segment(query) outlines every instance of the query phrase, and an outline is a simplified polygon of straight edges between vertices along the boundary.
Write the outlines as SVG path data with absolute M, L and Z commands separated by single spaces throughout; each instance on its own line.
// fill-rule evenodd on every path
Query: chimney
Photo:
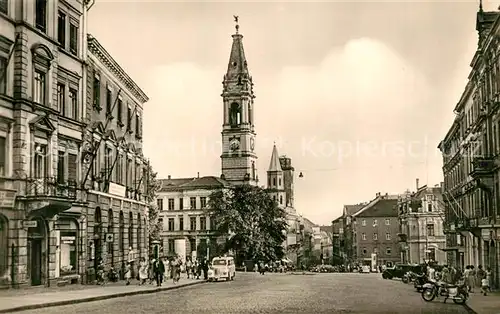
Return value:
M 416 190 L 420 189 L 419 188 L 419 178 L 416 178 Z
M 376 197 L 380 197 L 381 195 L 380 191 L 379 193 L 378 191 L 376 194 Z
M 197 173 L 197 178 L 201 177 L 200 176 L 200 173 L 198 171 Z
M 168 178 L 169 181 L 171 179 L 171 175 L 168 175 L 167 179 Z

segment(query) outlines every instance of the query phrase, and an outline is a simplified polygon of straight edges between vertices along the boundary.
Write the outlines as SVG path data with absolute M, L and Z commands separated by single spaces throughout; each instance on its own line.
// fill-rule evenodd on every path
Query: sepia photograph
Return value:
M 43 314 L 62 313 L 157 314 L 330 314 L 335 313 L 500 314 L 500 0 L 217 0 L 0 0 L 0 313 Z

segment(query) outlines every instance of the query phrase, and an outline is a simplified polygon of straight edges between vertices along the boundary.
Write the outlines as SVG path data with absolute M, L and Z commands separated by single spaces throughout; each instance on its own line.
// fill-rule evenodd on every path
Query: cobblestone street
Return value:
M 263 276 L 251 273 L 238 273 L 234 282 L 209 283 L 181 289 L 151 294 L 57 307 L 21 312 L 27 314 L 39 314 L 59 312 L 63 313 L 149 313 L 315 313 L 468 313 L 465 308 L 452 302 L 445 304 L 440 301 L 425 303 L 418 293 L 414 292 L 412 286 L 403 284 L 399 281 L 383 280 L 379 274 L 359 274 L 355 273 L 343 274 L 317 274 L 313 275 L 267 274 Z

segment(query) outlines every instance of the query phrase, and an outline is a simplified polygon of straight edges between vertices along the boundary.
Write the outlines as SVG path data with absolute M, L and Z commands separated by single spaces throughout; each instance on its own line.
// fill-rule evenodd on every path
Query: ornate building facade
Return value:
M 439 146 L 443 156 L 444 191 L 443 196 L 445 204 L 445 232 L 447 236 L 447 244 L 448 260 L 451 264 L 462 268 L 467 265 L 490 267 L 493 271 L 493 286 L 499 287 L 500 265 L 499 261 L 500 219 L 500 110 L 500 62 L 499 58 L 500 54 L 500 11 L 484 12 L 481 5 L 475 22 L 479 37 L 477 50 L 472 59 L 468 82 L 454 110 L 456 117 L 451 127 Z
M 107 234 L 116 234 L 128 239 L 132 246 L 146 255 L 147 246 L 139 246 L 146 238 L 145 202 L 139 191 L 143 188 L 135 182 L 126 185 L 134 188 L 124 196 L 121 188 L 107 183 L 117 180 L 112 176 L 101 177 L 103 186 L 94 185 L 95 178 L 89 175 L 90 165 L 101 162 L 105 155 L 94 159 L 93 148 L 101 138 L 99 149 L 104 151 L 104 145 L 121 146 L 127 154 L 144 166 L 139 135 L 141 126 L 121 140 L 121 135 L 112 124 L 104 127 L 106 119 L 93 108 L 94 83 L 95 72 L 100 72 L 105 82 L 115 90 L 122 89 L 123 102 L 130 101 L 132 106 L 138 105 L 139 121 L 142 114 L 142 105 L 147 99 L 119 66 L 92 37 L 87 39 L 87 12 L 93 4 L 89 1 L 72 0 L 56 1 L 26 1 L 22 4 L 16 1 L 1 1 L 0 9 L 0 142 L 0 284 L 12 286 L 64 284 L 91 281 L 94 261 L 102 256 L 103 251 L 109 252 L 111 256 L 120 250 L 116 246 L 112 249 L 106 243 L 114 243 Z M 113 223 L 106 223 L 112 212 Z M 115 265 L 124 259 L 112 259 Z M 134 148 L 124 147 L 132 143 Z M 130 246 L 124 239 L 124 246 Z M 103 96 L 103 104 L 108 104 Z M 122 177 L 126 173 L 122 167 Z
M 417 264 L 432 261 L 442 265 L 447 263 L 445 251 L 446 241 L 443 229 L 444 213 L 444 204 L 442 200 L 442 186 L 429 187 L 425 185 L 420 188 L 417 182 L 417 190 L 413 193 L 409 192 L 399 196 L 398 201 L 401 251 L 401 262 L 405 264 Z

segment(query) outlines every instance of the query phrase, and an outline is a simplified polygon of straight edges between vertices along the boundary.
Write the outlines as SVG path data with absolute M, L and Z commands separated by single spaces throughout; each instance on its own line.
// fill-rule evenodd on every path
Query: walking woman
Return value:
M 130 262 L 127 262 L 127 263 L 125 267 L 125 273 L 126 285 L 130 285 L 130 281 L 132 273 L 131 270 L 131 266 Z
M 148 279 L 148 263 L 144 257 L 142 257 L 140 263 L 139 274 L 139 278 L 140 282 L 139 285 L 141 285 L 145 284 L 147 279 Z
M 476 282 L 475 277 L 475 270 L 473 265 L 469 265 L 469 271 L 467 279 L 468 285 L 470 288 L 469 292 L 470 291 L 472 293 L 474 292 L 475 282 Z

